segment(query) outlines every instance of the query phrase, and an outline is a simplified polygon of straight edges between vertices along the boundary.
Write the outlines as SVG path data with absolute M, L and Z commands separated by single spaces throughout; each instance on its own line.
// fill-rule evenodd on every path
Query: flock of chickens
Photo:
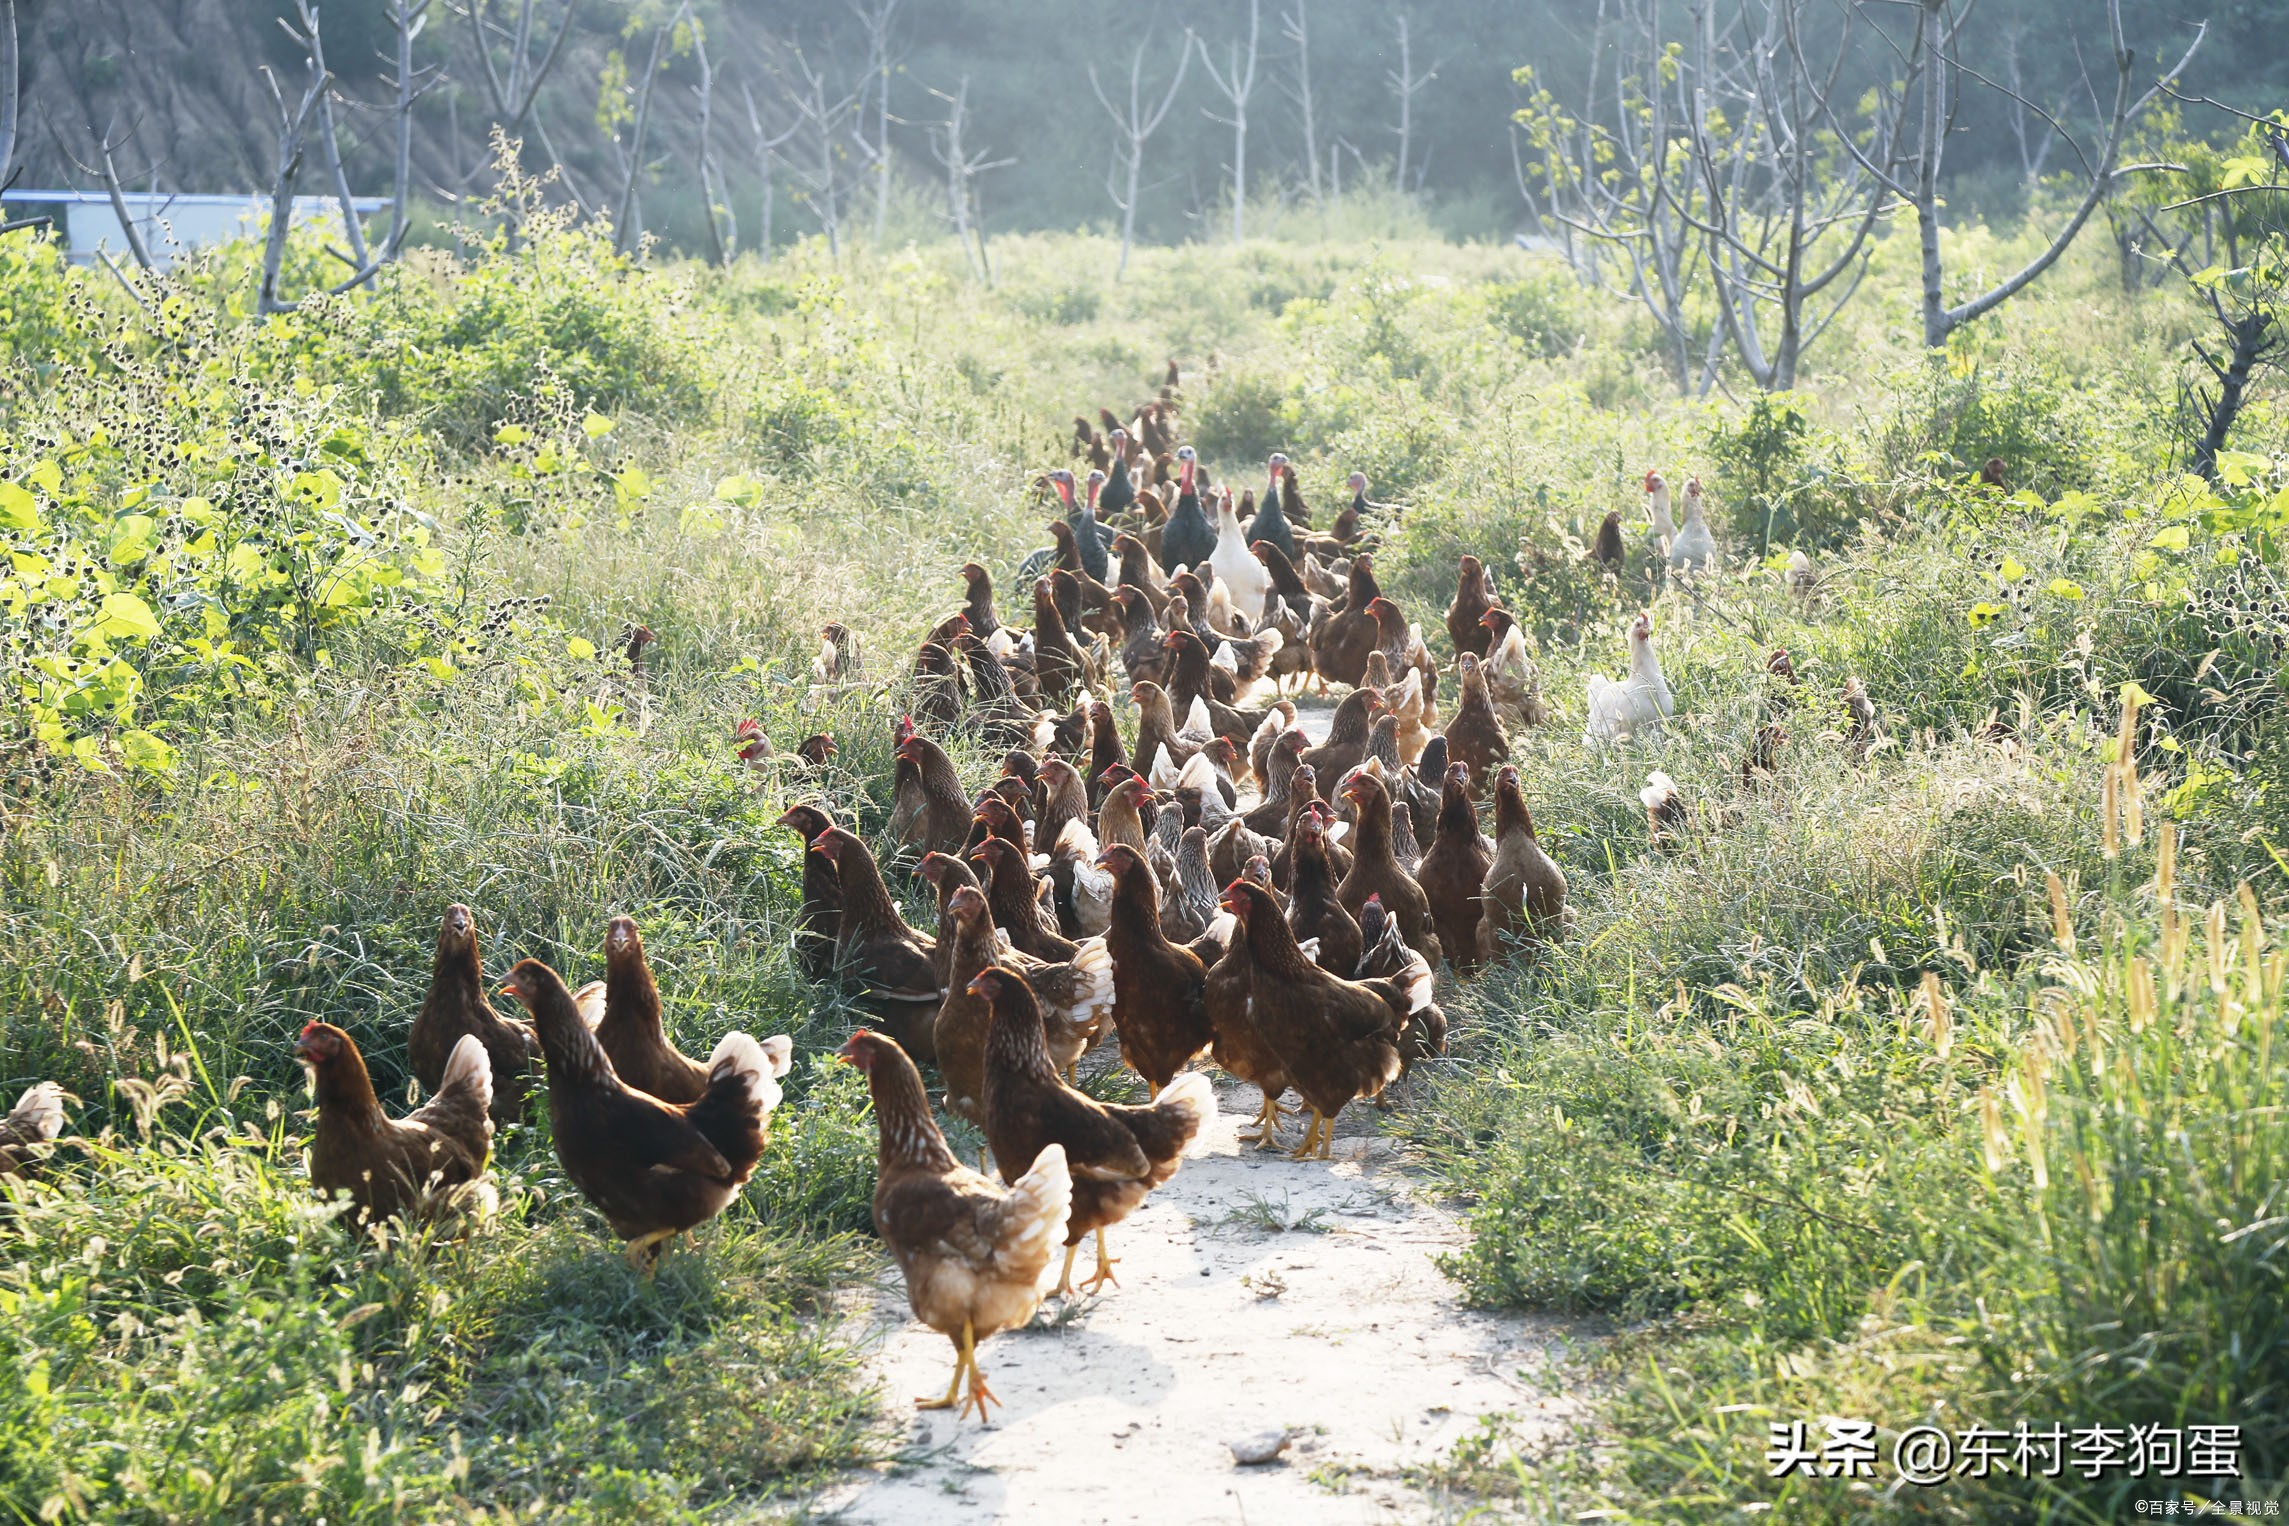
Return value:
M 1070 1295 L 1081 1242 L 1096 1238 L 1091 1293 L 1116 1280 L 1105 1235 L 1172 1176 L 1217 1109 L 1200 1056 L 1262 1092 L 1252 1140 L 1275 1147 L 1294 1091 L 1304 1120 L 1294 1157 L 1328 1157 L 1337 1116 L 1446 1047 L 1433 970 L 1466 975 L 1507 947 L 1561 937 L 1571 922 L 1565 875 L 1542 847 L 1509 756 L 1509 730 L 1548 719 L 1525 638 L 1476 558 L 1464 555 L 1445 620 L 1458 696 L 1441 724 L 1441 668 L 1416 625 L 1377 587 L 1367 478 L 1351 474 L 1347 507 L 1319 534 L 1285 457 L 1272 455 L 1263 498 L 1210 485 L 1192 447 L 1177 443 L 1174 363 L 1158 398 L 1101 431 L 1077 419 L 1073 451 L 1090 467 L 1041 477 L 1063 511 L 1019 575 L 1031 626 L 1004 625 L 986 568 L 964 566 L 965 603 L 931 629 L 910 665 L 910 711 L 897 719 L 891 829 L 936 895 L 936 931 L 910 926 L 867 845 L 822 800 L 793 805 L 780 820 L 805 841 L 794 959 L 806 980 L 839 980 L 871 1021 L 840 1052 L 867 1077 L 879 1130 L 875 1223 L 905 1277 L 913 1312 L 958 1351 L 947 1394 L 919 1403 L 987 1415 L 977 1342 L 1031 1318 L 1059 1245 L 1066 1255 L 1051 1295 Z M 539 1059 L 559 1163 L 643 1268 L 736 1197 L 760 1159 L 792 1041 L 727 1033 L 702 1063 L 672 1045 L 635 922 L 615 917 L 605 936 L 606 978 L 574 991 L 549 965 L 526 958 L 499 988 L 524 1014 L 505 1017 L 488 1002 L 474 914 L 459 904 L 444 913 L 428 995 L 408 1034 L 408 1057 L 430 1100 L 401 1120 L 386 1116 L 349 1034 L 315 1021 L 298 1038 L 317 1104 L 309 1171 L 320 1192 L 348 1197 L 349 1220 L 488 1208 L 487 1164 L 495 1121 L 518 1117 Z M 1586 742 L 1656 738 L 1674 705 L 1643 613 L 1629 629 L 1627 675 L 1588 680 Z M 1696 480 L 1677 524 L 1660 474 L 1646 474 L 1656 555 L 1681 572 L 1720 562 Z M 64 1122 L 59 1093 L 43 1084 L 0 1123 L 0 1176 L 27 1168 Z M 1106 1041 L 1152 1091 L 1148 1104 L 1103 1104 L 1075 1088 L 1078 1061 Z M 982 1130 L 998 1179 L 966 1167 L 947 1145 L 922 1078 L 934 1069 L 943 1108 Z M 1642 794 L 1655 843 L 1673 845 L 1690 825 L 1673 783 L 1657 771 Z M 1290 684 L 1348 687 L 1317 745 L 1298 726 Z M 959 734 L 1005 756 L 998 778 L 973 796 L 943 744 Z M 858 678 L 858 642 L 836 623 L 826 628 L 814 674 L 825 685 Z M 1874 713 L 1854 683 L 1845 694 L 1858 746 L 1873 734 Z M 1603 524 L 1593 554 L 1618 567 L 1624 556 L 1618 512 Z M 1125 740 L 1109 697 L 1117 664 L 1135 719 Z M 775 754 L 752 720 L 735 737 L 751 763 Z M 1811 597 L 1811 568 L 1799 558 L 1787 572 L 1791 592 Z M 823 732 L 796 749 L 814 766 L 835 749 Z M 1793 685 L 1785 650 L 1768 666 Z

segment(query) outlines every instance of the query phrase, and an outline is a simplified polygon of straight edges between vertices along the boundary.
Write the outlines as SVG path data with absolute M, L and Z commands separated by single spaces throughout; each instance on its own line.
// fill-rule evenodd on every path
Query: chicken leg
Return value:
M 933 1410 L 953 1407 L 960 1391 L 963 1377 L 975 1368 L 974 1331 L 971 1322 L 965 1320 L 964 1330 L 955 1343 L 957 1348 L 957 1363 L 945 1395 L 938 1398 L 921 1397 L 914 1400 L 918 1409 Z
M 1068 1245 L 1059 1280 L 1057 1284 L 1047 1296 L 1054 1297 L 1070 1297 L 1075 1296 L 1071 1275 L 1079 1244 L 1077 1240 Z
M 1113 1276 L 1111 1268 L 1119 1263 L 1109 1255 L 1104 1227 L 1096 1230 L 1097 1265 L 1093 1275 L 1082 1284 L 1083 1293 L 1095 1295 L 1107 1281 L 1119 1286 L 1117 1278 Z M 1070 1268 L 1071 1255 L 1069 1250 L 1068 1264 Z
M 1262 1149 L 1276 1149 L 1278 1125 L 1294 1110 L 1281 1108 L 1276 1094 L 1267 1092 L 1255 1122 L 1255 1134 L 1242 1134 L 1243 1141 L 1255 1143 Z
M 1291 1154 L 1291 1158 L 1298 1160 L 1313 1157 L 1328 1158 L 1332 1137 L 1332 1121 L 1312 1108 L 1306 1134 L 1303 1140 Z
M 673 1228 L 649 1232 L 630 1241 L 624 1254 L 630 1270 L 641 1270 L 648 1279 L 656 1275 L 657 1267 L 669 1244 L 679 1232 Z

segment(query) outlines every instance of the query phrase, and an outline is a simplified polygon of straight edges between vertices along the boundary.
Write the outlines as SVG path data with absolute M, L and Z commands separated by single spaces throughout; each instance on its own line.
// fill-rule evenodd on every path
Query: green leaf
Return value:
M 171 773 L 176 767 L 177 752 L 170 744 L 150 731 L 138 729 L 126 733 L 119 738 L 122 759 L 131 767 L 154 773 Z
M 497 429 L 494 438 L 497 444 L 514 445 L 526 442 L 530 437 L 529 431 L 519 424 L 504 424 Z
M 1967 614 L 1970 624 L 1975 628 L 1982 628 L 1991 623 L 2006 612 L 2005 606 L 1986 601 L 1982 601 L 1971 607 Z
M 610 432 L 613 427 L 613 421 L 590 409 L 585 413 L 582 420 L 582 429 L 587 438 L 591 440 L 599 439 Z
M 115 567 L 130 566 L 146 558 L 152 552 L 158 527 L 155 519 L 145 515 L 131 514 L 114 521 L 107 553 L 108 560 Z
M 137 595 L 127 592 L 116 592 L 103 597 L 96 628 L 99 633 L 109 638 L 149 641 L 159 636 L 159 624 L 149 605 Z
M 43 523 L 36 499 L 21 486 L 12 482 L 0 481 L 0 527 L 17 530 L 35 531 L 41 528 Z
M 616 496 L 624 502 L 639 502 L 649 497 L 655 487 L 653 481 L 641 467 L 631 465 L 613 477 Z
M 2189 529 L 2183 525 L 2173 525 L 2159 532 L 2146 543 L 2149 547 L 2172 550 L 2183 550 L 2188 547 L 2190 540 Z
M 2062 578 L 2054 578 L 2046 586 L 2048 592 L 2060 598 L 2079 601 L 2085 598 L 2085 592 L 2079 584 Z
M 575 636 L 567 641 L 567 652 L 574 660 L 583 662 L 593 660 L 597 654 L 595 646 L 584 638 Z
M 40 460 L 26 474 L 26 480 L 51 495 L 57 494 L 61 491 L 62 477 L 60 467 L 52 460 Z
M 2016 583 L 2027 576 L 2027 569 L 2013 556 L 2006 554 L 1998 569 L 1998 576 L 2006 583 Z

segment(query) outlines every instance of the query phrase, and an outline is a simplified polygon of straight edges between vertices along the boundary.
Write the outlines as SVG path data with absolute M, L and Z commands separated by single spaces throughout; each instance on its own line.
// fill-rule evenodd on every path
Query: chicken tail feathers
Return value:
M 583 1024 L 592 1032 L 598 1028 L 604 1015 L 606 984 L 601 980 L 588 982 L 576 991 L 573 996 L 574 1004 Z
M 474 1034 L 464 1034 L 451 1052 L 438 1086 L 435 1100 L 443 1100 L 465 1094 L 480 1112 L 490 1112 L 493 1095 L 493 1079 L 489 1057 L 479 1039 Z
M 1033 1267 L 1035 1278 L 1048 1268 L 1056 1247 L 1064 1240 L 1072 1202 L 1073 1184 L 1063 1144 L 1050 1143 L 1041 1150 L 1030 1169 L 1012 1185 L 1004 1205 L 1008 1216 L 1004 1224 L 1005 1234 L 996 1237 L 996 1258 L 1008 1267 Z
M 1166 1155 L 1190 1155 L 1202 1138 L 1215 1114 L 1215 1089 L 1203 1071 L 1187 1071 L 1161 1089 L 1161 1095 L 1151 1100 L 1151 1110 L 1162 1116 L 1170 1127 L 1174 1149 Z M 1160 1156 L 1163 1151 L 1150 1151 Z
M 44 1081 L 28 1087 L 5 1118 L 5 1128 L 19 1140 L 38 1143 L 53 1142 L 60 1134 L 64 1125 L 63 1089 L 54 1081 Z

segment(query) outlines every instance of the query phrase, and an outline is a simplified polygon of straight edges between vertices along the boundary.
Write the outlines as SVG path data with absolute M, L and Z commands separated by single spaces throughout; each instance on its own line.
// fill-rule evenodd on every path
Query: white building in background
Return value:
M 262 236 L 267 229 L 269 198 L 248 194 L 153 193 L 128 191 L 122 199 L 155 264 L 163 268 L 187 252 L 236 239 Z M 42 216 L 53 217 L 55 235 L 73 264 L 92 264 L 101 249 L 118 261 L 128 259 L 128 243 L 108 192 L 10 189 L 0 196 L 8 220 Z M 297 225 L 320 219 L 339 226 L 340 204 L 332 197 L 296 197 L 292 215 Z M 353 205 L 361 217 L 385 211 L 391 203 L 384 197 L 353 198 Z

